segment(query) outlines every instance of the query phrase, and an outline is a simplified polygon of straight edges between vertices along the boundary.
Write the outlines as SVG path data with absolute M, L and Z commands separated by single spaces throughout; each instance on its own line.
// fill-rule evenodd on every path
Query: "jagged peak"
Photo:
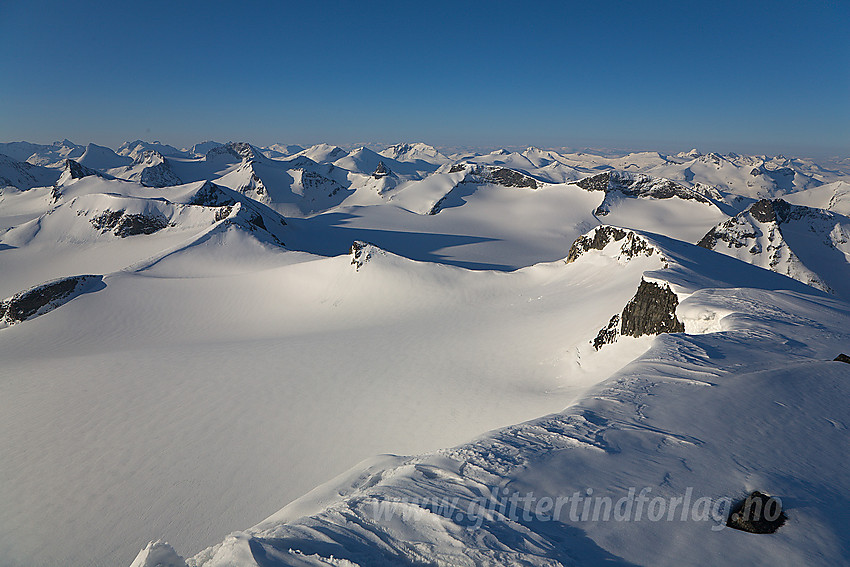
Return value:
M 148 149 L 138 154 L 134 160 L 134 165 L 144 165 L 151 166 L 160 164 L 166 162 L 166 158 L 158 150 Z
M 64 162 L 63 173 L 59 181 L 63 181 L 71 179 L 80 179 L 89 176 L 99 176 L 103 177 L 103 174 L 91 168 L 87 167 L 72 159 L 67 159 Z
M 666 260 L 660 250 L 650 241 L 635 231 L 609 225 L 599 225 L 576 239 L 571 246 L 564 263 L 570 264 L 574 262 L 590 250 L 604 250 L 612 243 L 620 243 L 613 255 L 619 260 L 627 261 L 638 256 L 650 257 L 657 253 L 660 260 L 666 265 Z
M 367 242 L 358 240 L 353 242 L 349 250 L 349 254 L 351 257 L 351 265 L 355 265 L 355 270 L 358 271 L 375 256 L 380 255 L 387 255 L 386 251 L 375 245 Z
M 387 167 L 383 160 L 380 160 L 373 174 L 374 178 L 378 179 L 389 176 L 393 173 L 391 169 Z

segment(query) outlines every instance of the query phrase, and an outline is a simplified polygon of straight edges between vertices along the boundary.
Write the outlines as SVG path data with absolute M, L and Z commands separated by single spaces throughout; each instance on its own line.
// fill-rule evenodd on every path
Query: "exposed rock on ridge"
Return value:
M 12 325 L 44 314 L 64 304 L 78 295 L 87 291 L 94 291 L 97 284 L 102 284 L 102 275 L 80 275 L 53 280 L 18 293 L 11 297 L 0 302 L 0 324 Z

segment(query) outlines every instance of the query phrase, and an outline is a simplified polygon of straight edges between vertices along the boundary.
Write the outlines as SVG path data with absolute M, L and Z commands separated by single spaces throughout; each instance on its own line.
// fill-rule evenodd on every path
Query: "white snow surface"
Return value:
M 2 565 L 262 566 L 277 565 L 633 565 L 716 564 L 726 557 L 784 565 L 833 565 L 848 562 L 846 475 L 848 366 L 830 360 L 848 349 L 848 308 L 838 276 L 847 269 L 844 172 L 796 158 L 685 153 L 673 157 L 651 152 L 611 157 L 538 149 L 447 157 L 427 144 L 399 144 L 383 150 L 203 143 L 189 157 L 163 144 L 134 141 L 116 152 L 89 144 L 80 161 L 104 176 L 57 179 L 62 167 L 28 169 L 10 156 L 15 172 L 32 171 L 36 184 L 21 174 L 0 193 L 0 299 L 47 281 L 85 273 L 103 276 L 101 285 L 42 315 L 0 329 L 0 556 Z M 652 488 L 652 495 L 739 498 L 754 489 L 781 496 L 790 520 L 774 536 L 755 536 L 697 521 L 644 522 L 526 521 L 490 514 L 475 531 L 451 513 L 428 509 L 424 499 L 446 496 L 466 502 L 498 490 L 553 498 L 587 490 L 619 498 L 629 487 Z M 811 208 L 784 238 L 813 274 L 830 285 L 817 289 L 782 263 L 746 262 L 692 244 L 766 195 Z M 669 284 L 680 300 L 676 313 L 687 333 L 623 338 L 596 351 L 590 342 L 633 297 L 642 279 Z M 586 191 L 572 182 L 610 170 L 671 180 L 708 198 L 708 202 Z M 564 263 L 573 240 L 604 223 L 635 231 L 654 254 L 631 254 L 617 242 Z M 468 175 L 472 167 L 507 168 L 538 181 L 538 189 Z M 66 141 L 53 146 L 7 145 L 15 151 L 50 158 L 82 148 Z M 144 168 L 166 166 L 156 176 L 162 187 L 145 186 Z M 386 520 L 373 515 L 382 501 L 400 513 Z M 380 160 L 393 172 L 385 177 L 371 175 Z

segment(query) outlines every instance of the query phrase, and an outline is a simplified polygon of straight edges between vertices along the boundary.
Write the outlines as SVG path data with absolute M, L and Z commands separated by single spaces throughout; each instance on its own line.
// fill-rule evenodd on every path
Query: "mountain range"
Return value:
M 833 565 L 850 562 L 850 478 L 844 471 L 850 408 L 850 276 L 850 167 L 785 156 L 640 152 L 614 156 L 536 148 L 457 153 L 416 142 L 380 148 L 206 141 L 187 148 L 137 140 L 112 148 L 64 141 L 46 145 L 18 142 L 0 144 L 0 533 L 0 556 L 7 565 L 194 567 L 313 565 L 706 565 L 710 564 Z M 731 505 L 757 492 L 781 499 L 784 517 L 774 534 L 746 533 L 729 527 Z M 599 502 L 633 502 L 644 493 L 644 517 L 593 519 Z

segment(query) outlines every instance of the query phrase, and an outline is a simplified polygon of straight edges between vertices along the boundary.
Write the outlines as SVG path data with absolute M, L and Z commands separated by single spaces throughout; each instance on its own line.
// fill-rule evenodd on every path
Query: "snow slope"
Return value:
M 798 565 L 844 564 L 850 556 L 847 507 L 849 482 L 840 458 L 848 449 L 846 430 L 850 415 L 844 400 L 850 392 L 850 366 L 830 360 L 847 345 L 850 307 L 785 279 L 787 291 L 777 290 L 777 277 L 674 241 L 649 239 L 670 264 L 647 275 L 669 281 L 684 299 L 677 313 L 691 324 L 714 317 L 713 332 L 658 336 L 650 350 L 566 410 L 498 431 L 451 449 L 409 457 L 390 457 L 363 464 L 302 498 L 247 531 L 237 532 L 187 561 L 191 566 L 322 565 L 699 565 L 727 563 L 729 556 L 745 564 Z M 755 489 L 780 497 L 790 519 L 774 536 L 754 536 L 723 527 L 731 503 Z M 630 491 L 645 494 L 641 513 L 606 514 L 599 498 L 627 503 Z M 572 265 L 598 260 L 606 251 L 588 253 Z M 552 503 L 566 497 L 576 500 L 556 514 Z M 680 497 L 676 509 L 660 508 Z
M 0 153 L 0 192 L 4 193 L 19 190 L 23 191 L 36 187 L 42 187 L 52 185 L 57 181 L 59 174 L 57 170 L 43 167 L 20 161 Z

